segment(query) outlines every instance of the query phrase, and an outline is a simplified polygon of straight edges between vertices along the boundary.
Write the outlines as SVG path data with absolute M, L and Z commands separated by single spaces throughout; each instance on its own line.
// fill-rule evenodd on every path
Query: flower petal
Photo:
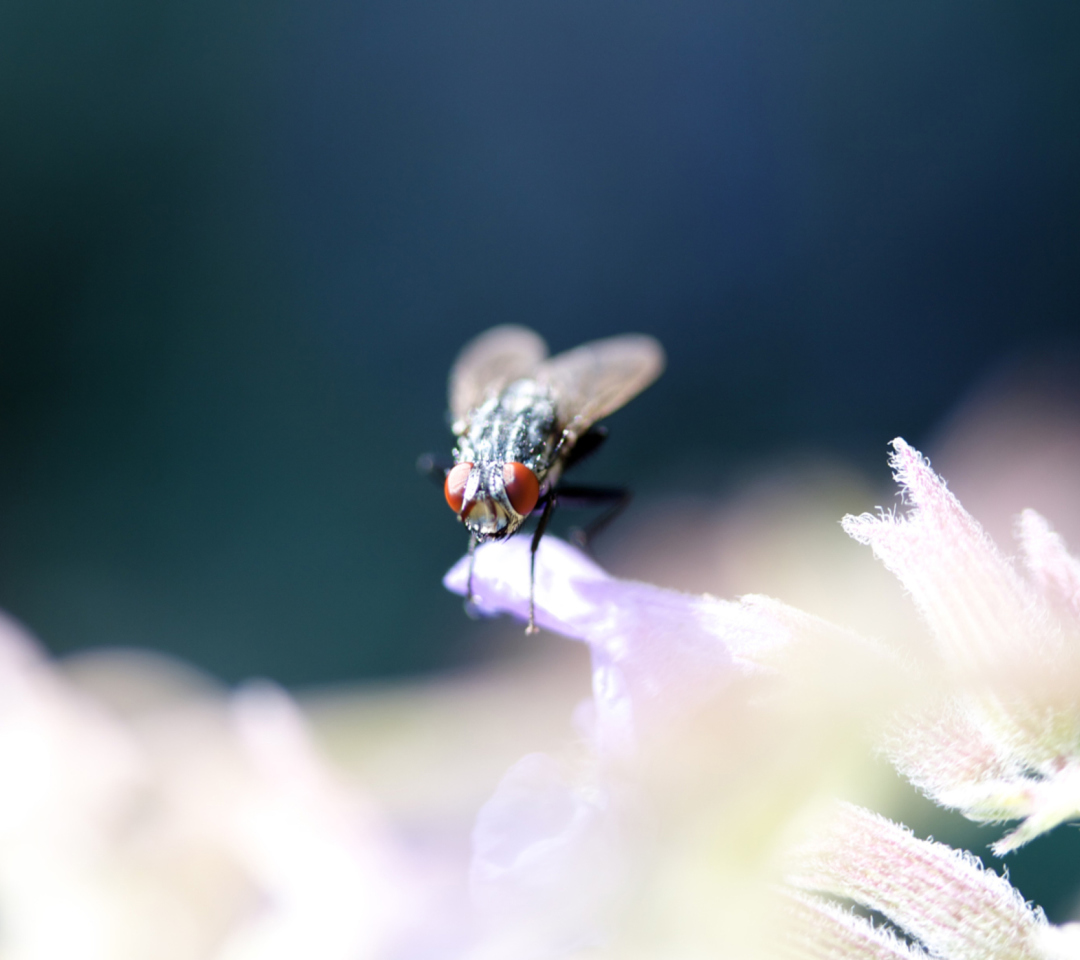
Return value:
M 1010 792 L 1005 795 L 1014 797 L 1016 806 L 1022 812 L 1012 814 L 1009 818 L 1024 814 L 1026 818 L 1018 828 L 994 844 L 992 850 L 996 856 L 1001 856 L 1016 849 L 1029 841 L 1063 823 L 1080 818 L 1080 764 L 1074 761 L 1047 779 L 1027 778 L 1001 785 Z
M 411 879 L 388 831 L 369 802 L 338 780 L 313 743 L 300 709 L 285 691 L 265 681 L 246 685 L 230 698 L 231 729 L 254 776 L 236 811 L 232 844 L 258 889 L 260 903 L 232 931 L 221 951 L 220 960 L 281 960 L 306 955 L 332 960 L 383 955 L 394 948 L 409 928 L 410 907 L 404 895 Z
M 1048 926 L 1042 912 L 1029 908 L 1020 893 L 1001 877 L 985 869 L 975 857 L 937 842 L 918 840 L 907 829 L 859 807 L 844 804 L 828 830 L 797 852 L 789 881 L 798 888 L 849 899 L 877 911 L 925 945 L 932 955 L 949 960 L 964 960 L 991 957 L 1007 960 L 1041 956 L 1039 945 Z
M 788 893 L 786 915 L 780 926 L 776 955 L 787 960 L 834 960 L 840 956 L 848 960 L 916 960 L 930 956 L 924 951 L 905 943 L 889 930 L 819 897 Z
M 1019 540 L 1024 553 L 1025 565 L 1032 579 L 1048 601 L 1065 609 L 1076 618 L 1080 618 L 1080 561 L 1069 554 L 1061 537 L 1051 529 L 1046 520 L 1034 510 L 1028 509 L 1021 513 L 1018 526 Z
M 633 741 L 634 727 L 652 717 L 678 712 L 709 697 L 736 671 L 750 670 L 790 640 L 791 628 L 768 602 L 752 599 L 738 604 L 612 577 L 572 545 L 551 536 L 543 538 L 536 556 L 535 589 L 536 620 L 539 625 L 588 644 L 592 651 L 594 695 L 600 736 L 615 746 Z M 473 581 L 474 603 L 485 613 L 507 612 L 523 620 L 527 617 L 529 592 L 529 541 L 524 537 L 485 545 L 476 551 Z M 469 558 L 465 557 L 443 579 L 448 589 L 463 595 L 467 590 Z
M 473 899 L 487 926 L 487 956 L 525 958 L 563 954 L 571 950 L 602 944 L 607 937 L 609 920 L 627 880 L 626 855 L 635 846 L 621 830 L 626 822 L 617 791 L 595 782 L 577 782 L 571 773 L 545 754 L 526 755 L 506 773 L 492 798 L 481 809 L 473 834 L 473 860 L 469 878 Z
M 938 642 L 945 662 L 961 673 L 1005 672 L 1029 658 L 1052 655 L 1062 650 L 1062 636 L 1049 624 L 1035 592 L 1015 571 L 917 450 L 897 437 L 891 459 L 894 474 L 914 508 L 901 518 L 892 514 L 848 516 L 841 522 L 848 535 L 869 546 L 907 588 Z
M 1071 772 L 1079 765 L 1080 715 L 1074 692 L 1080 672 L 1080 627 L 1073 609 L 1080 596 L 1080 566 L 1041 517 L 1027 510 L 1018 525 L 1030 582 L 1015 571 L 918 453 L 898 438 L 892 460 L 896 476 L 914 507 L 905 517 L 846 517 L 843 526 L 853 537 L 872 546 L 875 553 L 904 583 L 929 625 L 956 686 L 940 705 L 911 712 L 899 719 L 885 749 L 899 770 L 940 804 L 961 810 L 967 817 L 981 822 L 1026 818 L 1024 824 L 994 847 L 999 853 L 1011 850 L 1080 811 L 1080 779 Z

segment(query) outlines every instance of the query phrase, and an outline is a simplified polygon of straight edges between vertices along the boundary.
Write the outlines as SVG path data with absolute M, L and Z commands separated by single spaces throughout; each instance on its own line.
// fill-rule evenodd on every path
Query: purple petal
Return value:
M 588 644 L 592 652 L 594 694 L 600 738 L 633 739 L 633 726 L 650 717 L 678 712 L 710 696 L 738 670 L 746 670 L 761 653 L 787 641 L 789 629 L 767 606 L 748 601 L 733 603 L 612 577 L 575 547 L 555 537 L 545 537 L 537 553 L 535 585 L 536 622 L 543 627 Z M 523 620 L 528 616 L 529 540 L 523 537 L 482 546 L 476 552 L 473 584 L 475 604 L 486 613 L 509 613 Z M 465 556 L 443 579 L 448 589 L 460 594 L 466 593 L 469 560 Z

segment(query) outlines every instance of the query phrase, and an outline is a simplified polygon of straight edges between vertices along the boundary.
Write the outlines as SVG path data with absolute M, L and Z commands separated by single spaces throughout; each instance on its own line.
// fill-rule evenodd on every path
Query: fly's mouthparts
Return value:
M 505 529 L 509 521 L 509 517 L 496 501 L 486 497 L 463 504 L 461 515 L 467 527 L 481 536 L 489 536 Z

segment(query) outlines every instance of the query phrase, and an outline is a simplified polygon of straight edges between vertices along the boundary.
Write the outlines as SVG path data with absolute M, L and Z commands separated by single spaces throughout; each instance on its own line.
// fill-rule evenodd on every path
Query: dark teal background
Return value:
M 466 540 L 441 498 L 412 468 L 418 452 L 450 448 L 443 416 L 446 370 L 462 342 L 491 323 L 514 321 L 536 326 L 558 350 L 612 332 L 648 331 L 666 343 L 671 368 L 659 384 L 611 420 L 613 438 L 589 475 L 651 494 L 720 490 L 747 464 L 801 449 L 847 458 L 885 478 L 885 443 L 899 433 L 918 443 L 978 376 L 1012 357 L 1075 349 L 1080 268 L 1080 8 L 1069 2 L 792 2 L 788 0 L 453 0 L 135 2 L 131 0 L 7 0 L 0 11 L 0 602 L 60 653 L 98 644 L 141 644 L 177 653 L 229 680 L 260 673 L 292 685 L 426 671 L 476 656 L 475 632 L 438 582 Z

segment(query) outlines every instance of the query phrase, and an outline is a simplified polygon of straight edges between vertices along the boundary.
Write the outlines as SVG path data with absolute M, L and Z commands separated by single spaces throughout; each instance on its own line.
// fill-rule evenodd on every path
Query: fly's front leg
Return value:
M 608 509 L 583 529 L 575 529 L 570 536 L 571 540 L 580 547 L 587 548 L 592 540 L 626 508 L 632 499 L 632 494 L 627 488 L 611 488 L 580 486 L 560 486 L 557 491 L 560 501 L 568 507 L 577 507 L 588 508 L 607 505 Z
M 551 491 L 548 495 L 539 522 L 531 540 L 530 558 L 529 614 L 526 634 L 534 634 L 539 632 L 535 624 L 535 607 L 534 603 L 535 583 L 535 557 L 541 539 L 545 531 L 556 502 L 555 492 Z
M 427 477 L 438 486 L 442 488 L 447 474 L 454 465 L 452 458 L 429 453 L 420 456 L 416 464 L 418 472 Z
M 465 606 L 466 613 L 473 619 L 478 619 L 478 615 L 473 600 L 474 596 L 473 589 L 473 577 L 475 562 L 475 558 L 477 543 L 477 538 L 475 534 L 470 535 L 468 552 L 469 560 L 469 565 Z

